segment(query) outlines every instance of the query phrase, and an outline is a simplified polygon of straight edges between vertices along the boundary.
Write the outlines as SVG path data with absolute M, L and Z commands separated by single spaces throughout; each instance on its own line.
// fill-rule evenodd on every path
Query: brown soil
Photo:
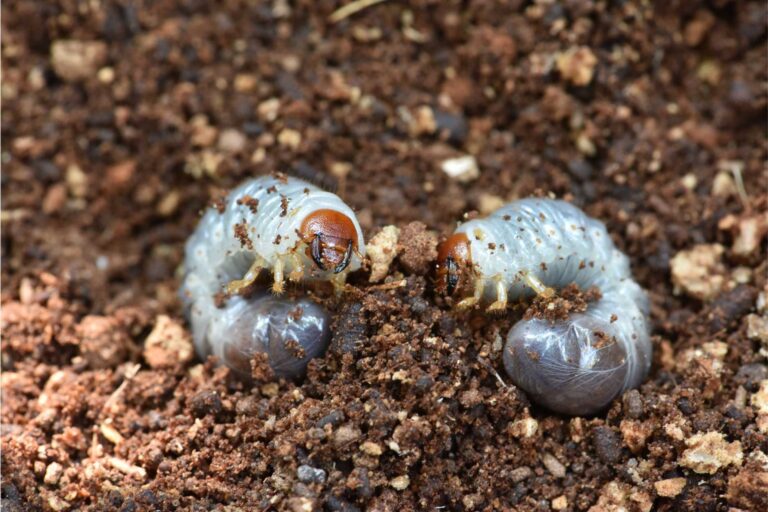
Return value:
M 408 510 L 715 510 L 768 508 L 768 378 L 765 364 L 766 230 L 766 7 L 764 2 L 586 2 L 383 2 L 333 24 L 334 2 L 157 1 L 153 2 L 3 2 L 2 166 L 2 510 L 211 510 Z M 565 197 L 604 221 L 652 299 L 655 357 L 650 378 L 595 418 L 564 418 L 533 406 L 503 373 L 500 344 L 512 320 L 479 312 L 455 314 L 436 293 L 422 255 L 435 253 L 423 228 L 400 246 L 384 284 L 369 285 L 365 270 L 353 275 L 344 297 L 321 299 L 336 315 L 333 346 L 302 383 L 270 382 L 266 371 L 246 386 L 223 369 L 190 357 L 176 290 L 184 245 L 202 211 L 244 178 L 277 170 L 336 184 L 338 193 L 357 210 L 368 240 L 388 223 L 404 228 L 414 220 L 446 235 L 466 211 L 486 212 L 503 201 L 538 193 Z M 476 156 L 480 175 L 447 176 L 440 162 L 466 153 Z
M 524 304 L 525 308 L 523 318 L 528 319 L 537 318 L 544 319 L 550 322 L 564 321 L 573 313 L 578 313 L 586 311 L 590 304 L 600 299 L 603 295 L 598 288 L 593 287 L 583 291 L 575 284 L 571 284 L 556 292 L 552 296 L 546 295 L 538 296 L 530 300 L 528 304 Z

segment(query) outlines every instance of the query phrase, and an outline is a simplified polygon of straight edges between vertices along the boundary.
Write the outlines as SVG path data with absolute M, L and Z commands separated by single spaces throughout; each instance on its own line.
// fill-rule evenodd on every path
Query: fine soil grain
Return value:
M 383 1 L 344 18 L 334 1 L 154 0 L 84 2 L 16 0 L 2 5 L 2 510 L 520 510 L 768 510 L 768 329 L 765 233 L 768 229 L 765 118 L 768 103 L 765 1 L 598 2 Z M 434 246 L 465 215 L 484 215 L 511 199 L 534 195 L 566 198 L 604 222 L 652 300 L 654 364 L 647 381 L 593 418 L 566 418 L 539 408 L 509 382 L 501 362 L 502 340 L 530 304 L 517 305 L 508 316 L 456 311 L 433 290 Z M 303 382 L 272 381 L 265 365 L 253 361 L 253 382 L 240 382 L 229 370 L 195 358 L 177 296 L 184 244 L 205 208 L 220 206 L 223 195 L 245 178 L 278 170 L 333 188 L 357 212 L 367 241 L 389 224 L 401 230 L 383 279 L 370 284 L 368 269 L 354 273 L 343 296 L 307 287 L 290 291 L 310 293 L 333 313 L 335 333 L 327 357 L 313 362 Z M 575 294 L 580 304 L 557 303 L 564 315 L 589 303 Z

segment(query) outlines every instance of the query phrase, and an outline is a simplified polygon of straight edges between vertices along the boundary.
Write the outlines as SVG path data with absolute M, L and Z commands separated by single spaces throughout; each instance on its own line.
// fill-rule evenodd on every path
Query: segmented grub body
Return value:
M 589 217 L 571 204 L 557 200 L 529 198 L 507 204 L 486 218 L 469 221 L 459 226 L 443 247 L 438 264 L 439 274 L 446 279 L 446 287 L 451 289 L 463 284 L 463 289 L 472 288 L 475 294 L 459 303 L 465 306 L 490 302 L 490 310 L 506 310 L 507 302 L 547 293 L 576 283 L 583 291 L 596 286 L 603 296 L 582 313 L 571 314 L 566 320 L 553 322 L 534 318 L 518 322 L 509 332 L 503 356 L 505 367 L 515 384 L 527 391 L 534 400 L 554 410 L 569 414 L 589 414 L 603 408 L 620 393 L 640 384 L 649 370 L 652 352 L 648 324 L 649 305 L 645 292 L 632 280 L 628 258 L 615 247 L 603 223 Z
M 248 291 L 261 270 L 271 271 L 274 281 L 273 290 L 278 293 L 283 292 L 284 280 L 329 280 L 338 288 L 343 287 L 347 273 L 360 267 L 365 247 L 361 229 L 354 213 L 339 197 L 297 178 L 276 175 L 259 177 L 248 181 L 231 191 L 221 209 L 211 208 L 206 211 L 194 233 L 187 242 L 184 262 L 185 272 L 180 294 L 190 321 L 197 350 L 202 357 L 212 352 L 211 347 L 221 343 L 220 337 L 228 331 L 214 324 L 228 317 L 216 304 L 224 301 L 223 307 L 242 307 L 242 302 L 225 300 Z

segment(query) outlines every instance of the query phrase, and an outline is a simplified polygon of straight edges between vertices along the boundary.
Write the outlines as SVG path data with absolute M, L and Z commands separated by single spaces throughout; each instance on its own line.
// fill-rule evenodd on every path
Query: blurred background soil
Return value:
M 17 1 L 2 5 L 2 510 L 639 510 L 766 510 L 768 506 L 768 325 L 766 275 L 766 105 L 766 3 L 733 1 L 599 2 L 385 1 L 350 14 L 333 1 Z M 536 407 L 508 381 L 501 363 L 502 340 L 516 315 L 457 314 L 433 290 L 434 245 L 468 212 L 485 215 L 512 198 L 549 194 L 570 200 L 604 222 L 652 299 L 655 356 L 652 372 L 642 388 L 628 392 L 595 418 L 565 418 Z M 225 369 L 195 359 L 176 293 L 184 244 L 202 212 L 243 178 L 279 170 L 330 185 L 356 210 L 368 240 L 388 224 L 401 228 L 396 259 L 381 261 L 372 284 L 368 270 L 356 273 L 342 298 L 316 293 L 336 317 L 332 347 L 303 382 L 239 382 Z

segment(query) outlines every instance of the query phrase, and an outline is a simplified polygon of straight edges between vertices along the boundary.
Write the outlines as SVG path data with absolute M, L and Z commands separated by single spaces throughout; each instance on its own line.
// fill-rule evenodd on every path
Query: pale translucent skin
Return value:
M 242 376 L 247 377 L 251 372 L 251 361 L 257 353 L 265 353 L 272 369 L 277 377 L 288 378 L 302 377 L 311 359 L 324 355 L 330 341 L 330 316 L 323 308 L 306 298 L 293 300 L 264 293 L 251 298 L 233 297 L 210 324 L 209 335 L 212 353 L 223 363 Z M 300 346 L 303 354 L 290 346 L 293 341 L 293 347 Z
M 536 281 L 557 290 L 575 282 L 583 291 L 596 285 L 603 296 L 584 313 L 571 315 L 566 321 L 552 323 L 540 319 L 524 320 L 516 324 L 508 334 L 503 356 L 505 368 L 515 384 L 526 391 L 534 401 L 560 413 L 575 415 L 593 414 L 604 408 L 618 395 L 640 384 L 649 371 L 652 353 L 650 334 L 648 300 L 643 290 L 632 280 L 628 258 L 616 249 L 603 223 L 589 217 L 571 204 L 557 200 L 529 198 L 507 204 L 486 218 L 465 222 L 455 231 L 467 234 L 476 278 L 482 283 L 482 300 L 487 303 L 498 299 L 498 282 L 507 290 L 509 301 L 536 295 L 530 283 Z
M 214 208 L 208 208 L 186 245 L 184 266 L 185 272 L 180 293 L 190 323 L 197 352 L 202 358 L 214 352 L 213 347 L 224 343 L 227 331 L 211 324 L 227 317 L 226 311 L 232 300 L 227 300 L 224 310 L 216 307 L 215 298 L 229 283 L 244 278 L 258 257 L 263 263 L 263 267 L 267 272 L 280 263 L 286 276 L 295 271 L 300 271 L 302 280 L 341 280 L 349 272 L 359 269 L 365 246 L 361 229 L 354 213 L 339 197 L 302 180 L 291 177 L 282 178 L 263 176 L 247 181 L 231 191 L 226 200 L 224 212 L 220 212 Z M 340 274 L 321 270 L 305 252 L 306 243 L 300 239 L 298 232 L 304 219 L 318 209 L 327 209 L 339 212 L 350 218 L 356 230 L 358 252 L 352 254 L 349 264 Z M 244 222 L 253 247 L 246 247 L 235 235 L 235 226 Z M 237 201 L 247 195 L 259 202 L 254 214 L 247 204 L 238 205 Z

